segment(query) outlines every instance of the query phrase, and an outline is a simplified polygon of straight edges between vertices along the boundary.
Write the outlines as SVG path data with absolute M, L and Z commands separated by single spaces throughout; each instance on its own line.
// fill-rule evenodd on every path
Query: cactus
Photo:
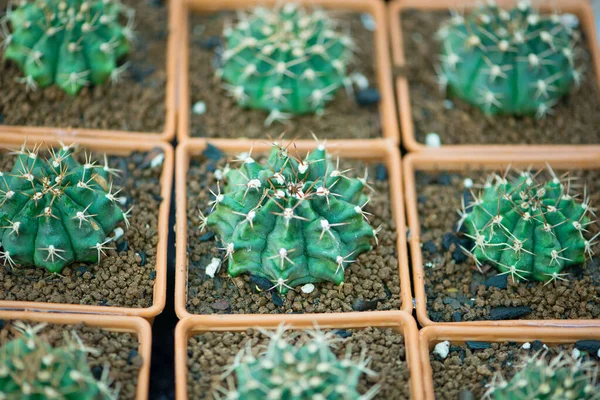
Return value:
M 324 333 L 317 329 L 306 332 L 310 338 L 302 345 L 292 345 L 284 337 L 285 328 L 281 326 L 274 332 L 260 331 L 271 338 L 263 354 L 255 356 L 249 346 L 240 351 L 233 362 L 226 370 L 221 379 L 228 378 L 228 389 L 220 388 L 215 397 L 221 400 L 221 393 L 227 399 L 261 400 L 278 399 L 299 400 L 303 399 L 322 400 L 371 400 L 376 394 L 380 385 L 375 385 L 366 393 L 362 395 L 358 393 L 358 381 L 362 374 L 377 376 L 374 372 L 367 368 L 370 360 L 365 358 L 364 350 L 358 362 L 351 360 L 349 350 L 343 359 L 339 360 L 331 349 L 333 344 L 341 340 L 330 333 Z M 232 374 L 234 374 L 237 382 L 237 388 L 233 383 Z
M 520 0 L 515 8 L 508 11 L 497 6 L 493 0 L 488 1 L 465 17 L 455 13 L 453 17 L 443 25 L 437 35 L 441 40 L 441 66 L 438 70 L 439 83 L 452 94 L 478 107 L 488 114 L 535 115 L 540 118 L 552 112 L 552 108 L 570 89 L 574 82 L 579 84 L 580 75 L 575 68 L 575 57 L 578 34 L 561 22 L 559 14 L 543 16 L 532 9 L 529 0 Z
M 130 51 L 130 42 L 133 37 L 133 20 L 134 12 L 116 0 L 12 0 L 5 17 L 13 30 L 8 34 L 4 21 L 5 38 L 3 44 L 5 48 L 5 59 L 14 61 L 26 75 L 22 80 L 29 88 L 46 87 L 55 83 L 68 94 L 73 95 L 77 94 L 83 86 L 103 84 L 108 77 L 116 81 L 125 68 L 117 66 L 117 61 Z M 127 26 L 122 26 L 120 20 L 124 14 L 128 20 Z
M 487 399 L 500 400 L 535 399 L 540 400 L 591 400 L 600 398 L 598 394 L 600 387 L 598 383 L 598 368 L 593 361 L 585 361 L 581 358 L 576 359 L 565 353 L 561 352 L 549 361 L 544 353 L 537 353 L 530 357 L 526 357 L 513 378 L 507 381 L 501 374 L 496 374 L 492 380 L 487 391 L 483 397 Z
M 128 226 L 128 213 L 122 211 L 118 204 L 118 191 L 114 191 L 110 176 L 119 172 L 109 167 L 106 156 L 104 166 L 97 165 L 88 154 L 83 165 L 74 159 L 72 146 L 63 145 L 59 150 L 48 149 L 49 158 L 39 156 L 39 145 L 30 150 L 24 145 L 12 153 L 17 155 L 15 165 L 10 173 L 0 173 L 0 209 L 1 239 L 3 250 L 0 254 L 6 264 L 42 267 L 53 273 L 58 273 L 67 265 L 73 262 L 97 262 L 108 247 L 107 236 L 121 220 Z
M 228 260 L 228 272 L 233 277 L 246 273 L 268 279 L 280 293 L 286 293 L 290 288 L 308 283 L 328 281 L 343 285 L 345 268 L 361 253 L 371 249 L 371 239 L 376 237 L 377 231 L 372 228 L 367 219 L 368 214 L 364 209 L 370 198 L 364 193 L 368 178 L 358 179 L 346 176 L 349 170 L 341 171 L 332 164 L 323 144 L 319 144 L 317 148 L 303 159 L 290 155 L 287 148 L 274 143 L 265 165 L 255 161 L 249 153 L 240 158 L 241 165 L 239 169 L 226 171 L 224 192 L 213 193 L 212 213 L 206 217 L 200 211 L 201 229 L 208 227 L 219 235 Z
M 112 381 L 108 375 L 108 365 L 105 365 L 100 379 L 96 380 L 89 367 L 87 357 L 87 353 L 96 353 L 96 350 L 85 346 L 74 331 L 71 336 L 65 335 L 66 342 L 64 346 L 54 347 L 39 337 L 37 333 L 47 325 L 43 324 L 32 327 L 16 321 L 15 327 L 22 334 L 0 348 L 0 400 L 30 400 L 53 399 L 86 400 L 116 400 L 118 396 L 118 389 L 111 389 Z
M 226 41 L 222 55 L 222 65 L 215 73 L 226 82 L 224 87 L 240 106 L 268 110 L 270 113 L 264 124 L 269 125 L 273 122 L 287 119 L 293 115 L 322 112 L 326 103 L 332 99 L 337 89 L 343 86 L 350 87 L 350 80 L 346 73 L 348 65 L 352 58 L 354 45 L 352 39 L 348 36 L 336 31 L 335 24 L 323 10 L 317 10 L 310 13 L 292 3 L 287 3 L 274 10 L 259 7 L 254 9 L 251 15 L 240 13 L 239 21 L 234 27 L 226 26 L 224 30 Z
M 522 171 L 512 180 L 507 179 L 508 169 L 504 175 L 493 174 L 488 177 L 480 194 L 471 193 L 473 200 L 459 212 L 461 216 L 458 226 L 464 228 L 467 236 L 473 240 L 474 244 L 470 250 L 463 249 L 475 260 L 478 266 L 484 261 L 488 262 L 503 274 L 510 274 L 513 279 L 546 281 L 563 280 L 566 274 L 561 272 L 564 268 L 585 262 L 586 253 L 591 256 L 595 237 L 589 240 L 585 239 L 586 227 L 592 223 L 587 215 L 593 213 L 589 197 L 585 194 L 581 202 L 572 190 L 572 180 L 566 175 L 559 178 L 548 165 L 548 171 L 551 178 L 545 182 L 536 182 L 538 174 L 534 175 L 529 171 Z

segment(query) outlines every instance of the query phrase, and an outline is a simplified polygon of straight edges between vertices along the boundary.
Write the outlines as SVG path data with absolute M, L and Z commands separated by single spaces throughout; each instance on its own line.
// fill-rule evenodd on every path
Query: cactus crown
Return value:
M 71 336 L 65 334 L 66 344 L 60 347 L 54 347 L 40 338 L 37 334 L 47 324 L 42 324 L 32 327 L 17 321 L 15 325 L 21 336 L 9 342 L 0 348 L 0 400 L 70 399 L 75 400 L 116 400 L 118 396 L 118 389 L 111 389 L 112 381 L 108 375 L 108 365 L 104 366 L 101 378 L 97 380 L 92 373 L 88 364 L 87 354 L 96 352 L 96 350 L 85 346 L 74 331 Z
M 372 248 L 370 241 L 378 233 L 369 224 L 367 218 L 368 214 L 364 209 L 370 199 L 365 193 L 367 177 L 360 179 L 347 176 L 348 170 L 340 171 L 331 161 L 323 144 L 319 144 L 317 148 L 303 159 L 290 154 L 287 147 L 274 143 L 265 165 L 255 161 L 249 153 L 240 157 L 241 166 L 237 169 L 227 171 L 225 175 L 226 181 L 223 192 L 213 193 L 212 212 L 207 218 L 201 213 L 202 227 L 207 226 L 218 234 L 223 243 L 229 265 L 228 270 L 233 277 L 246 272 L 270 280 L 281 294 L 298 285 L 326 281 L 343 284 L 345 269 L 359 254 Z
M 597 399 L 600 386 L 597 381 L 599 371 L 594 362 L 574 358 L 566 353 L 562 352 L 550 360 L 546 360 L 545 353 L 538 353 L 525 358 L 520 368 L 513 378 L 507 381 L 501 374 L 495 375 L 484 397 L 487 399 L 500 400 L 534 399 L 543 400 L 588 400 Z
M 255 356 L 249 346 L 240 351 L 222 376 L 228 378 L 229 389 L 221 388 L 215 397 L 221 399 L 220 393 L 224 395 L 224 399 L 262 400 L 279 399 L 299 400 L 303 399 L 322 400 L 371 400 L 376 394 L 380 385 L 375 385 L 364 395 L 359 394 L 357 384 L 362 374 L 377 376 L 374 372 L 367 368 L 370 361 L 362 351 L 359 362 L 352 361 L 349 350 L 343 359 L 338 359 L 331 349 L 335 342 L 342 341 L 331 333 L 324 333 L 317 328 L 306 332 L 310 338 L 302 345 L 292 345 L 284 337 L 285 328 L 281 326 L 274 332 L 260 331 L 271 338 L 263 354 Z M 232 373 L 237 381 L 237 388 L 233 385 Z
M 559 177 L 547 166 L 551 179 L 545 182 L 539 182 L 535 179 L 539 176 L 528 170 L 520 172 L 514 179 L 507 179 L 509 169 L 503 175 L 493 174 L 488 177 L 479 194 L 472 193 L 473 200 L 460 211 L 461 219 L 458 225 L 464 227 L 467 236 L 473 240 L 474 244 L 470 250 L 463 249 L 476 261 L 478 266 L 486 260 L 503 274 L 509 274 L 514 278 L 526 280 L 532 278 L 539 281 L 551 281 L 564 278 L 565 274 L 561 274 L 563 268 L 584 262 L 586 253 L 591 256 L 595 237 L 589 240 L 585 240 L 586 227 L 591 224 L 588 214 L 594 213 L 588 196 L 584 195 L 583 201 L 578 200 L 572 189 L 573 181 L 566 175 Z
M 58 273 L 67 265 L 75 261 L 84 262 L 97 262 L 111 240 L 106 237 L 121 220 L 128 224 L 128 213 L 122 211 L 118 204 L 118 191 L 114 191 L 110 176 L 120 172 L 109 167 L 106 156 L 104 166 L 98 165 L 87 155 L 83 166 L 73 158 L 73 147 L 64 145 L 58 150 L 48 149 L 49 157 L 45 158 L 39 155 L 39 145 L 30 150 L 24 144 L 20 150 L 12 151 L 17 157 L 11 173 L 0 172 L 0 220 L 2 224 L 0 234 L 3 250 L 0 254 L 6 264 L 13 266 L 18 263 L 28 266 L 42 267 L 53 273 Z
M 265 124 L 290 118 L 292 114 L 304 114 L 322 111 L 326 103 L 332 99 L 334 94 L 339 87 L 351 84 L 346 74 L 348 65 L 352 58 L 354 45 L 352 39 L 336 30 L 335 24 L 323 10 L 308 12 L 293 3 L 286 3 L 273 10 L 260 7 L 254 9 L 251 15 L 240 13 L 239 21 L 232 27 L 226 26 L 224 33 L 226 44 L 222 56 L 222 66 L 217 71 L 217 76 L 222 78 L 226 83 L 224 87 L 236 100 L 239 105 L 271 111 Z
M 6 59 L 14 61 L 21 69 L 25 75 L 22 80 L 29 88 L 46 87 L 54 83 L 67 93 L 71 95 L 77 94 L 84 85 L 104 83 L 109 76 L 115 82 L 126 67 L 117 67 L 117 61 L 130 51 L 130 42 L 133 38 L 133 22 L 134 12 L 116 0 L 12 0 L 5 17 L 12 29 L 9 34 L 5 21 L 1 22 L 5 33 L 4 46 Z M 127 26 L 122 26 L 120 20 L 123 14 L 128 20 Z
M 487 2 L 465 17 L 455 13 L 451 19 L 443 25 L 438 34 L 442 42 L 441 51 L 441 67 L 438 71 L 440 84 L 451 93 L 490 114 L 536 115 L 540 118 L 551 112 L 551 108 L 568 92 L 573 82 L 579 83 L 580 76 L 574 64 L 578 34 L 561 22 L 559 15 L 542 16 L 533 10 L 529 0 L 520 0 L 514 9 L 507 11 L 497 6 L 493 0 Z

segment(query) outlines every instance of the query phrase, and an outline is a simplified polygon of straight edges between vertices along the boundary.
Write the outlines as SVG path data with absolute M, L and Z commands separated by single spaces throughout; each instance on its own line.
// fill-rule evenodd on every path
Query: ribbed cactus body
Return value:
M 576 34 L 572 29 L 561 22 L 559 14 L 543 15 L 532 9 L 529 1 L 519 1 L 517 6 L 509 11 L 495 5 L 492 0 L 463 17 L 456 14 L 440 29 L 441 53 L 440 83 L 447 87 L 450 93 L 480 108 L 488 114 L 535 115 L 542 118 L 568 92 L 574 82 L 579 83 L 579 75 L 574 65 Z
M 308 283 L 328 281 L 340 284 L 344 281 L 344 270 L 360 253 L 371 249 L 371 240 L 377 234 L 367 221 L 363 208 L 369 199 L 365 192 L 366 180 L 346 176 L 347 171 L 340 171 L 332 163 L 324 147 L 320 146 L 303 159 L 290 155 L 286 149 L 275 143 L 265 164 L 257 162 L 249 156 L 243 159 L 239 169 L 229 171 L 226 175 L 226 185 L 221 193 L 216 194 L 213 202 L 214 210 L 206 219 L 206 225 L 219 235 L 228 258 L 228 271 L 233 276 L 248 273 L 270 280 L 280 292 L 285 293 L 289 288 Z
M 251 15 L 242 14 L 238 22 L 224 31 L 226 42 L 222 56 L 223 65 L 216 73 L 226 82 L 225 87 L 240 105 L 271 111 L 271 120 L 284 113 L 299 114 L 312 113 L 323 109 L 328 101 L 332 99 L 338 88 L 348 83 L 346 72 L 352 56 L 353 41 L 349 37 L 337 31 L 335 24 L 322 10 L 307 12 L 292 3 L 288 3 L 274 10 L 259 7 L 253 10 Z
M 15 3 L 14 7 L 10 8 L 6 15 L 12 30 L 6 41 L 5 59 L 14 61 L 21 69 L 25 76 L 24 80 L 31 87 L 46 87 L 55 83 L 70 95 L 77 94 L 84 85 L 104 83 L 111 75 L 119 72 L 117 65 L 118 60 L 130 51 L 130 41 L 133 35 L 130 24 L 123 27 L 121 19 L 126 15 L 132 21 L 133 11 L 126 8 L 117 0 L 22 0 Z
M 560 279 L 563 268 L 585 262 L 586 251 L 590 252 L 590 243 L 585 239 L 584 234 L 590 221 L 588 215 L 591 210 L 588 198 L 581 199 L 572 192 L 570 179 L 560 179 L 550 170 L 552 178 L 546 182 L 537 182 L 535 176 L 527 171 L 521 172 L 515 179 L 510 180 L 503 176 L 493 175 L 488 178 L 482 190 L 462 212 L 461 224 L 474 243 L 470 253 L 478 263 L 488 262 L 503 273 L 507 273 L 516 278 L 543 281 Z
M 24 146 L 16 152 L 16 161 L 10 173 L 0 173 L 0 220 L 2 224 L 1 238 L 3 250 L 0 254 L 5 263 L 42 267 L 49 271 L 58 273 L 67 265 L 73 262 L 97 262 L 106 249 L 107 236 L 121 220 L 127 222 L 127 214 L 122 211 L 117 202 L 110 175 L 116 171 L 107 166 L 96 165 L 88 158 L 83 166 L 73 158 L 73 149 L 66 145 L 56 151 L 52 151 L 47 159 L 40 156 L 37 148 L 28 151 Z

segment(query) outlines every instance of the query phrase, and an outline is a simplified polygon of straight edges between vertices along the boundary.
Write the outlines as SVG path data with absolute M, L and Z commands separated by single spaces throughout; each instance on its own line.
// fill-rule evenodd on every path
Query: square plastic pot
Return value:
M 62 139 L 67 144 L 76 143 L 87 149 L 112 155 L 126 156 L 135 151 L 150 151 L 158 147 L 163 153 L 164 157 L 160 181 L 162 202 L 158 211 L 158 233 L 159 239 L 156 251 L 156 276 L 153 291 L 153 301 L 151 306 L 146 308 L 113 307 L 105 306 L 42 302 L 0 300 L 0 310 L 22 310 L 90 314 L 140 316 L 152 322 L 154 317 L 162 312 L 166 299 L 167 244 L 168 244 L 169 215 L 173 172 L 173 148 L 169 144 L 159 141 L 141 140 L 137 141 L 129 140 L 116 141 L 85 138 L 58 138 L 46 136 L 27 136 L 28 147 L 43 143 L 49 146 L 58 144 Z M 0 138 L 0 148 L 12 148 L 20 146 L 25 139 L 17 135 L 13 135 L 9 138 Z
M 206 332 L 239 332 L 251 328 L 275 329 L 283 322 L 294 330 L 314 328 L 314 323 L 308 319 L 302 321 L 291 318 L 280 319 L 273 315 L 268 315 L 258 324 L 252 320 L 241 319 L 233 323 L 220 319 L 214 320 L 210 322 L 196 316 L 186 318 L 178 323 L 175 335 L 175 356 L 176 400 L 188 400 L 187 385 L 187 361 L 188 357 L 187 350 L 189 337 Z M 391 328 L 403 335 L 405 345 L 407 364 L 410 369 L 410 387 L 412 400 L 418 400 L 423 399 L 421 369 L 418 351 L 418 332 L 416 324 L 411 315 L 401 311 L 389 312 L 369 316 L 345 314 L 321 320 L 317 325 L 322 329 L 357 329 L 370 327 Z

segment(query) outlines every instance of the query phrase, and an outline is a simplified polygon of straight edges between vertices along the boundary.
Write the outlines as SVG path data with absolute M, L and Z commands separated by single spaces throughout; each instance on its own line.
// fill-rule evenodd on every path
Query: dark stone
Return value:
M 150 275 L 150 279 L 154 280 L 156 277 L 156 271 L 151 271 Z
M 386 181 L 388 178 L 388 172 L 386 167 L 384 164 L 378 163 L 375 168 L 376 176 L 376 180 L 381 181 Z
M 430 253 L 435 253 L 437 250 L 437 248 L 433 240 L 431 240 L 423 244 L 422 249 Z
M 452 180 L 450 175 L 447 173 L 441 173 L 438 178 L 438 183 L 443 186 L 449 186 L 452 184 Z
M 528 306 L 521 306 L 517 307 L 496 307 L 491 309 L 490 316 L 490 320 L 507 320 L 514 319 L 528 315 L 533 310 Z
M 575 346 L 578 350 L 582 351 L 586 351 L 592 355 L 597 355 L 600 348 L 600 340 L 580 340 L 576 342 Z
M 543 347 L 543 342 L 539 340 L 536 340 L 531 343 L 531 349 L 536 352 L 541 350 Z
M 122 242 L 117 243 L 117 250 L 118 252 L 127 251 L 129 247 L 128 248 L 128 243 L 126 240 L 120 241 Z
M 369 106 L 377 104 L 381 98 L 379 91 L 375 88 L 365 88 L 367 89 L 358 90 L 355 96 L 356 102 L 361 106 Z
M 147 261 L 147 257 L 144 251 L 139 251 L 138 253 L 140 257 L 141 261 L 140 262 L 140 266 L 145 266 Z
M 453 322 L 461 322 L 462 320 L 462 315 L 459 311 L 455 311 L 452 315 Z
M 83 265 L 79 267 L 78 267 L 75 272 L 77 276 L 81 276 L 87 272 L 87 270 L 85 266 Z
M 131 349 L 128 355 L 127 363 L 130 364 L 132 364 L 134 358 L 138 355 L 138 351 L 134 349 Z
M 134 81 L 141 83 L 157 69 L 153 66 L 142 66 L 136 63 L 131 63 L 129 69 L 129 73 Z
M 344 339 L 352 336 L 352 332 L 344 329 L 342 329 L 334 331 L 334 333 Z
M 459 243 L 458 239 L 454 233 L 450 232 L 449 232 L 445 234 L 444 235 L 442 239 L 442 245 L 445 250 L 450 250 L 451 245 L 453 244 L 457 244 Z
M 211 305 L 212 310 L 213 309 L 223 311 L 223 310 L 227 310 L 230 306 L 229 302 L 228 301 L 224 299 L 221 299 L 216 301 Z
M 462 307 L 462 303 L 458 300 L 450 297 L 446 297 L 443 299 L 443 303 L 449 305 L 454 310 L 460 309 Z
M 96 365 L 91 368 L 91 371 L 93 375 L 96 380 L 101 380 L 103 370 L 102 366 Z
M 222 49 L 219 47 L 217 47 L 212 58 L 212 62 L 211 62 L 213 69 L 218 69 L 222 67 L 223 65 L 222 53 Z
M 4 122 L 4 118 L 2 114 L 0 114 L 0 123 L 3 123 Z
M 466 344 L 469 349 L 474 350 L 481 350 L 491 348 L 491 344 L 488 342 L 468 341 L 466 341 Z
M 417 201 L 418 199 L 418 203 L 423 204 L 426 202 L 427 198 L 425 195 L 419 195 Z
M 507 289 L 508 274 L 504 274 L 502 275 L 496 275 L 491 277 L 484 282 L 485 286 L 488 287 L 495 287 L 501 289 Z
M 204 151 L 202 152 L 202 156 L 206 158 L 207 159 L 217 162 L 222 159 L 223 155 L 223 153 L 220 149 L 213 145 L 209 143 L 208 143 Z
M 373 300 L 367 300 L 359 299 L 354 302 L 352 307 L 354 311 L 364 311 L 375 310 L 380 300 L 379 299 Z
M 462 248 L 457 246 L 455 250 L 452 252 L 452 256 L 453 260 L 457 263 L 462 263 L 468 260 L 468 256 Z
M 211 231 L 208 232 L 200 236 L 199 239 L 202 242 L 207 241 L 211 239 L 215 236 L 215 233 Z
M 284 302 L 282 298 L 274 291 L 271 294 L 271 299 L 274 304 L 279 307 L 283 306 Z
M 268 279 L 255 275 L 250 275 L 250 278 L 251 282 L 255 284 L 257 288 L 263 291 L 271 289 L 273 285 Z
M 459 400 L 474 400 L 475 398 L 472 392 L 468 390 L 464 390 L 459 393 Z
M 472 202 L 473 202 L 474 199 L 472 195 L 470 190 L 463 190 L 463 198 L 465 206 L 466 206 Z
M 204 49 L 209 50 L 213 50 L 218 47 L 222 45 L 222 41 L 221 37 L 214 35 L 213 35 L 204 40 L 201 45 Z
M 0 330 L 4 329 L 6 325 L 6 321 L 4 319 L 0 319 Z

